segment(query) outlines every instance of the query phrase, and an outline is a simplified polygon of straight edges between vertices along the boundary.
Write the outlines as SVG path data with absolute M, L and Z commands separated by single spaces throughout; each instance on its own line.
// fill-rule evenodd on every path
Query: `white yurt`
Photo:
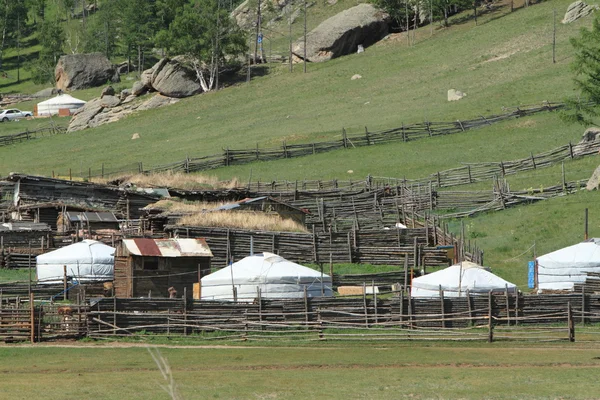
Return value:
M 86 103 L 85 101 L 77 99 L 67 94 L 61 94 L 49 99 L 41 102 L 37 104 L 37 116 L 46 116 L 57 115 L 61 109 L 68 109 L 71 114 L 76 110 L 84 106 Z
M 260 289 L 262 298 L 303 298 L 305 288 L 308 297 L 333 296 L 331 277 L 307 267 L 289 261 L 275 254 L 265 252 L 261 254 L 247 257 L 201 279 L 201 300 L 223 300 L 234 301 L 233 287 L 237 288 L 237 300 L 253 300 L 258 297 L 258 289 Z
M 479 265 L 471 262 L 464 261 L 442 270 L 413 279 L 411 289 L 411 296 L 416 297 L 439 297 L 440 286 L 444 293 L 444 297 L 458 297 L 465 296 L 467 290 L 472 294 L 483 294 L 491 291 L 505 291 L 508 286 L 509 293 L 514 293 L 517 289 L 515 285 L 495 275 Z
M 538 284 L 539 290 L 573 290 L 575 284 L 583 284 L 586 280 L 586 272 L 600 272 L 600 238 L 593 238 L 588 240 L 541 256 L 537 258 Z
M 114 274 L 114 260 L 115 248 L 106 245 L 100 242 L 92 240 L 83 240 L 83 241 L 37 256 L 36 263 L 38 284 L 47 284 L 63 282 L 64 272 L 64 266 L 67 266 L 67 277 L 76 282 L 81 282 L 108 281 L 113 280 Z

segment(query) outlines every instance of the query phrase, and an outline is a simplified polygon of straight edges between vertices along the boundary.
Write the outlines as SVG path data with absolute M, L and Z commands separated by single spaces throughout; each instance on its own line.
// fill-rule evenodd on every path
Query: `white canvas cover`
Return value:
M 541 290 L 573 290 L 575 284 L 581 284 L 585 282 L 586 278 L 586 272 L 600 272 L 600 238 L 595 238 L 575 245 L 569 246 L 541 256 L 537 258 L 538 270 L 538 288 Z
M 321 281 L 321 273 L 309 268 L 289 261 L 277 255 L 266 252 L 262 254 L 247 257 L 227 267 L 201 278 L 201 300 L 219 300 L 234 301 L 233 286 L 237 287 L 237 300 L 252 300 L 257 298 L 257 289 L 261 289 L 261 298 L 304 298 L 304 288 L 306 288 L 308 297 L 321 297 L 322 289 L 324 296 L 332 296 L 331 277 L 324 274 Z
M 482 294 L 491 291 L 503 291 L 508 287 L 509 292 L 515 292 L 517 289 L 515 285 L 497 276 L 478 265 L 470 262 L 463 261 L 461 267 L 461 263 L 457 264 L 436 272 L 413 279 L 411 289 L 411 296 L 416 297 L 439 297 L 439 291 L 440 285 L 444 292 L 444 297 L 456 297 L 465 296 L 467 290 L 472 294 Z
M 85 101 L 77 99 L 67 94 L 61 94 L 48 100 L 41 102 L 37 104 L 37 110 L 38 116 L 45 116 L 56 115 L 59 113 L 59 109 L 68 109 L 72 112 L 84 106 L 86 103 Z
M 106 245 L 100 242 L 92 240 L 85 240 L 54 251 L 37 256 L 36 261 L 37 275 L 38 283 L 43 284 L 58 283 L 63 281 L 64 270 L 64 266 L 67 265 L 67 276 L 78 282 L 106 281 L 113 280 L 114 272 L 114 260 L 115 248 Z

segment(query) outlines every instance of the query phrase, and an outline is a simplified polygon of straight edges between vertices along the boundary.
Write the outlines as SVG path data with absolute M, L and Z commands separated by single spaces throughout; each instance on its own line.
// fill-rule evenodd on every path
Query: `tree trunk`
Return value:
M 142 53 L 141 46 L 142 45 L 138 44 L 138 75 L 141 76 L 142 70 Z

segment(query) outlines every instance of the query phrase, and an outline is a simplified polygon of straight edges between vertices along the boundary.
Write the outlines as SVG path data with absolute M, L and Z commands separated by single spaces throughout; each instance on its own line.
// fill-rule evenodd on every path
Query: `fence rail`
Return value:
M 203 171 L 233 165 L 245 164 L 258 161 L 267 161 L 304 156 L 332 151 L 339 149 L 345 149 L 399 141 L 404 142 L 444 135 L 460 133 L 507 120 L 564 108 L 564 104 L 547 102 L 541 105 L 505 108 L 506 113 L 462 121 L 458 120 L 450 122 L 431 122 L 427 121 L 379 131 L 371 132 L 365 127 L 365 133 L 350 135 L 342 128 L 342 139 L 302 144 L 288 144 L 284 141 L 280 147 L 264 148 L 240 149 L 225 148 L 222 153 L 198 157 L 188 157 L 184 160 L 161 165 L 144 168 L 143 161 L 125 166 L 112 167 L 103 165 L 98 169 L 89 168 L 81 173 L 83 177 L 93 178 L 98 177 L 109 177 L 117 174 L 128 173 L 156 173 L 169 171 L 189 173 Z
M 375 294 L 340 298 L 307 298 L 280 300 L 257 298 L 253 303 L 179 300 L 142 301 L 137 299 L 103 299 L 90 308 L 88 329 L 90 337 L 99 337 L 146 334 L 173 336 L 177 335 L 202 334 L 202 339 L 265 340 L 410 340 L 495 341 L 500 340 L 575 341 L 576 308 L 583 304 L 579 295 L 554 295 L 524 296 L 519 294 L 501 293 L 473 295 L 468 292 L 459 298 L 426 298 L 413 298 L 398 291 L 395 297 L 382 299 Z M 587 304 L 596 304 L 600 297 L 591 295 L 587 300 Z M 600 318 L 600 308 L 585 312 Z
M 61 126 L 52 126 L 29 131 L 28 129 L 24 132 L 7 135 L 0 136 L 0 147 L 5 146 L 11 145 L 25 141 L 31 140 L 46 135 L 50 135 L 61 134 L 66 133 L 66 128 Z

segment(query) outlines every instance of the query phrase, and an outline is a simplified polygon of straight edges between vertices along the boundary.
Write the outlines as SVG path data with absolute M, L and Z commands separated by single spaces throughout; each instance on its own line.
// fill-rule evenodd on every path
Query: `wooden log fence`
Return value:
M 51 127 L 40 128 L 32 131 L 27 130 L 24 132 L 7 135 L 0 136 L 0 147 L 5 146 L 12 145 L 45 136 L 60 134 L 66 133 L 66 128 L 61 126 L 49 126 Z
M 281 147 L 275 148 L 261 148 L 257 146 L 249 149 L 235 149 L 227 148 L 220 154 L 210 155 L 192 158 L 188 157 L 184 160 L 147 168 L 141 168 L 142 163 L 138 163 L 139 168 L 125 167 L 116 167 L 109 171 L 103 167 L 102 170 L 88 168 L 88 177 L 110 176 L 117 173 L 133 172 L 154 173 L 170 171 L 187 173 L 203 171 L 233 165 L 245 164 L 260 161 L 268 161 L 286 158 L 299 157 L 341 149 L 353 148 L 397 141 L 409 141 L 438 136 L 459 133 L 489 125 L 493 123 L 563 108 L 564 104 L 546 103 L 542 105 L 525 106 L 511 110 L 507 108 L 505 113 L 471 120 L 446 122 L 425 122 L 379 131 L 362 133 L 349 136 L 343 128 L 341 139 L 303 144 L 288 144 L 283 142 Z
M 89 337 L 124 336 L 150 334 L 167 336 L 197 334 L 204 340 L 234 339 L 243 340 L 435 340 L 470 341 L 527 340 L 536 341 L 574 341 L 579 295 L 533 295 L 491 293 L 487 295 L 466 294 L 460 297 L 425 298 L 413 298 L 403 292 L 396 292 L 394 297 L 383 299 L 376 294 L 351 297 L 328 298 L 266 299 L 258 292 L 255 302 L 183 301 L 179 299 L 146 302 L 139 299 L 102 299 L 88 310 Z M 588 312 L 600 317 L 600 305 Z M 590 304 L 597 304 L 600 296 L 591 296 Z

